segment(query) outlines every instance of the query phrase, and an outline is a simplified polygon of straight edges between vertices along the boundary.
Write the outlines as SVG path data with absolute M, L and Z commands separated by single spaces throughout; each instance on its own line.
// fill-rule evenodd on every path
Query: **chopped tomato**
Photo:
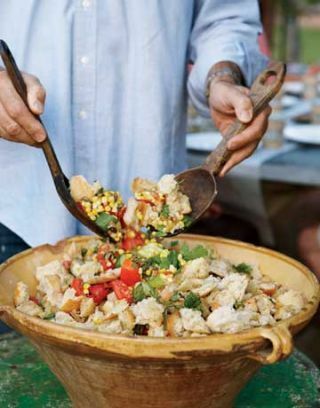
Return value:
M 96 304 L 100 304 L 103 300 L 105 300 L 110 291 L 106 285 L 102 283 L 103 284 L 95 284 L 90 286 L 89 289 L 89 297 L 92 297 L 94 301 Z
M 143 245 L 144 244 L 144 240 L 141 235 L 140 233 L 131 231 L 135 234 L 133 237 L 129 237 L 128 235 L 124 238 L 121 244 L 122 249 L 126 250 L 124 251 L 129 251 L 133 249 L 137 246 Z
M 40 305 L 40 303 L 38 299 L 34 296 L 29 296 L 29 300 L 30 300 L 37 304 L 38 305 Z
M 83 295 L 83 280 L 79 278 L 74 278 L 72 282 L 71 283 L 71 287 L 75 290 L 76 294 L 76 296 L 80 296 Z
M 101 265 L 104 271 L 106 271 L 113 268 L 114 266 L 114 264 L 110 259 L 106 260 L 104 254 L 102 253 L 98 253 L 97 256 L 97 260 Z
M 138 268 L 134 267 L 131 260 L 130 259 L 126 259 L 123 263 L 122 267 L 121 268 L 120 280 L 129 286 L 134 286 L 137 282 L 141 281 L 141 276 L 140 276 Z
M 111 282 L 111 286 L 118 300 L 124 299 L 129 303 L 131 303 L 133 299 L 132 296 L 132 294 L 129 287 L 125 283 L 120 280 L 115 280 Z
M 273 296 L 276 291 L 276 287 L 272 287 L 274 288 L 262 289 L 263 293 L 267 295 L 268 296 Z
M 70 260 L 64 260 L 62 263 L 63 267 L 67 270 L 70 270 L 71 265 L 72 261 Z

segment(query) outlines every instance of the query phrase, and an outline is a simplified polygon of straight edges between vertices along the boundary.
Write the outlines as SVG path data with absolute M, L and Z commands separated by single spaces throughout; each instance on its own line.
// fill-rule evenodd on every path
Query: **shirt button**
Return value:
M 88 115 L 86 111 L 84 110 L 80 110 L 79 113 L 79 117 L 84 120 L 85 119 L 86 119 Z
M 82 56 L 80 59 L 80 62 L 84 65 L 88 64 L 89 60 L 90 59 L 86 56 Z
M 84 9 L 88 9 L 91 5 L 92 1 L 90 0 L 82 0 L 82 6 Z

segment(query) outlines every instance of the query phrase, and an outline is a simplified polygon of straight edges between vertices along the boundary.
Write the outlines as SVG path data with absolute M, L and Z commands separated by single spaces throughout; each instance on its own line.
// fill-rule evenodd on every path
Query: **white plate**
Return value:
M 320 125 L 312 124 L 297 124 L 292 122 L 288 122 L 284 129 L 284 137 L 287 139 L 295 142 L 320 145 Z
M 187 145 L 187 149 L 192 150 L 206 152 L 211 152 L 218 144 L 221 140 L 222 137 L 219 132 L 200 132 L 198 133 L 191 133 L 187 134 L 186 145 Z
M 281 100 L 281 103 L 284 108 L 288 108 L 293 106 L 300 102 L 301 100 L 301 99 L 295 96 L 289 95 L 284 95 Z
M 302 93 L 304 88 L 304 85 L 302 81 L 289 81 L 284 83 L 282 88 L 283 92 L 288 92 L 298 94 Z
M 304 85 L 303 81 L 288 81 L 283 84 L 282 91 L 296 94 L 302 94 L 304 90 L 305 85 Z M 319 84 L 317 88 L 319 91 L 320 89 Z

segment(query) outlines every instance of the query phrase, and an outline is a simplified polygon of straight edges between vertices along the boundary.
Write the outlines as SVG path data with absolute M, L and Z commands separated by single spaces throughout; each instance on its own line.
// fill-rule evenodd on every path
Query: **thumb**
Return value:
M 253 108 L 252 103 L 248 95 L 242 90 L 236 87 L 232 87 L 228 94 L 229 103 L 234 109 L 236 115 L 239 120 L 244 123 L 247 123 L 251 121 L 253 117 Z
M 46 95 L 45 90 L 42 85 L 38 79 L 30 75 L 25 75 L 24 78 L 27 88 L 27 92 L 28 104 L 31 110 L 34 114 L 39 115 L 43 113 L 45 100 Z

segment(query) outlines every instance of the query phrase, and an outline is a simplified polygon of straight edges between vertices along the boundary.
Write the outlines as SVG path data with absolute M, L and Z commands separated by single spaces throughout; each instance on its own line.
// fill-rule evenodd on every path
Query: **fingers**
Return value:
M 210 107 L 211 111 L 217 111 L 226 115 L 230 115 L 234 116 L 235 112 L 238 118 L 242 121 L 246 123 L 252 119 L 252 105 L 249 95 L 250 90 L 242 86 L 232 84 L 221 80 L 211 83 L 209 102 Z
M 269 105 L 265 110 L 258 115 L 248 127 L 248 128 L 238 135 L 235 136 L 229 141 L 227 146 L 229 150 L 234 151 L 231 157 L 225 165 L 220 173 L 220 176 L 224 176 L 228 171 L 236 165 L 247 158 L 254 152 L 267 128 L 268 124 L 268 118 L 272 110 Z
M 1 137 L 7 140 L 16 142 L 25 143 L 31 145 L 35 144 L 34 140 L 22 129 L 20 125 L 15 122 L 7 113 L 4 109 L 2 105 L 0 105 L 0 137 Z
M 219 175 L 219 176 L 223 177 L 224 176 L 235 166 L 244 160 L 252 154 L 257 147 L 259 143 L 259 141 L 254 141 L 247 145 L 241 149 L 234 152 L 231 157 L 225 165 Z
M 36 119 L 26 106 L 14 88 L 5 71 L 0 71 L 0 102 L 3 122 L 0 121 L 0 125 L 5 133 L 0 135 L 8 140 L 13 140 L 19 142 L 31 144 L 35 141 L 40 142 L 44 140 L 46 136 L 43 128 L 39 121 Z M 34 113 L 42 112 L 45 95 L 38 80 L 30 75 L 24 74 L 24 78 L 26 79 L 28 92 L 28 99 Z M 9 132 L 7 129 L 9 125 Z M 38 103 L 37 109 L 35 108 Z
M 236 116 L 241 122 L 246 123 L 251 122 L 253 115 L 253 108 L 252 103 L 248 95 L 248 91 L 246 88 L 233 86 L 234 87 L 230 87 L 228 94 L 229 103 L 233 106 Z
M 27 87 L 28 99 L 28 103 L 30 108 L 34 114 L 38 115 L 42 114 L 44 110 L 44 106 L 46 95 L 45 90 L 38 79 L 34 76 L 28 75 L 23 74 L 24 79 Z
M 256 142 L 260 140 L 264 134 L 267 129 L 268 123 L 268 118 L 272 111 L 269 106 L 262 112 L 261 112 L 245 130 L 239 134 L 235 136 L 229 141 L 227 146 L 229 150 L 235 151 L 244 147 L 252 142 Z

